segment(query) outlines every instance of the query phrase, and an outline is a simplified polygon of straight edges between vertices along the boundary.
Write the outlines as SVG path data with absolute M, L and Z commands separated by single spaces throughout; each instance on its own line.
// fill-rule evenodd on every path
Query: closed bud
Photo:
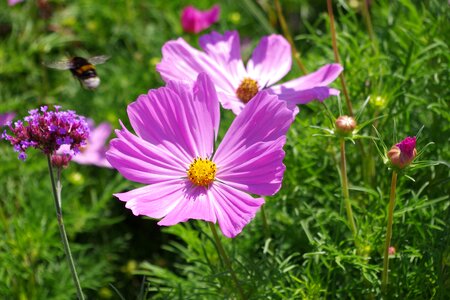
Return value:
M 415 147 L 416 143 L 416 137 L 407 137 L 402 141 L 394 146 L 388 151 L 387 155 L 392 165 L 401 169 L 407 166 L 413 161 L 417 154 L 417 151 Z
M 354 130 L 356 127 L 356 122 L 354 118 L 349 116 L 344 115 L 339 117 L 338 117 L 335 122 L 336 130 L 337 133 L 343 135 L 347 136 L 351 134 Z

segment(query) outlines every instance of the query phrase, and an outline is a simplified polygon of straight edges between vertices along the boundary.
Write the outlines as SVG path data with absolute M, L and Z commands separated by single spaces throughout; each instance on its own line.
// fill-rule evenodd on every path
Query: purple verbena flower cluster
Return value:
M 84 146 L 89 135 L 89 127 L 84 117 L 78 115 L 73 111 L 60 111 L 60 106 L 54 106 L 55 111 L 48 111 L 48 106 L 42 106 L 40 110 L 36 109 L 29 111 L 30 115 L 26 116 L 23 121 L 19 120 L 14 123 L 8 125 L 12 134 L 8 134 L 5 129 L 1 137 L 10 142 L 16 152 L 19 152 L 19 159 L 26 160 L 26 150 L 30 147 L 41 150 L 45 155 L 51 155 L 63 145 L 69 145 L 71 150 L 75 154 L 79 153 L 80 147 Z

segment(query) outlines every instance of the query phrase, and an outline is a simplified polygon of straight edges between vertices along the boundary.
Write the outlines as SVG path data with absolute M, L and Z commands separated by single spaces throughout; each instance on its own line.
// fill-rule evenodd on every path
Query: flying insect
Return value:
M 74 57 L 67 60 L 58 61 L 49 63 L 44 63 L 47 67 L 60 70 L 70 70 L 74 77 L 78 79 L 82 86 L 90 90 L 95 90 L 100 84 L 100 79 L 97 74 L 96 70 L 95 65 L 101 64 L 105 62 L 111 57 L 102 55 L 100 56 L 96 56 L 86 59 L 82 57 Z

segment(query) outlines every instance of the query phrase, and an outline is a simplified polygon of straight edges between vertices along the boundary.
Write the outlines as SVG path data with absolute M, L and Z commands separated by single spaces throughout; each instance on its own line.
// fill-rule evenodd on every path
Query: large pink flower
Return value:
M 305 104 L 313 100 L 323 100 L 330 96 L 340 94 L 337 90 L 327 86 L 336 79 L 343 69 L 339 64 L 332 64 L 326 65 L 315 72 L 282 84 L 274 85 L 288 73 L 292 64 L 290 44 L 281 36 L 275 34 L 263 37 L 253 52 L 252 56 L 245 67 L 240 54 L 240 41 L 237 31 L 229 31 L 222 35 L 216 32 L 202 36 L 199 41 L 204 53 L 192 47 L 181 38 L 166 43 L 162 49 L 163 58 L 156 68 L 166 82 L 170 80 L 185 80 L 194 81 L 199 73 L 204 72 L 208 73 L 216 86 L 220 101 L 224 108 L 232 110 L 235 114 L 239 114 L 247 103 L 255 96 L 258 91 L 265 90 L 269 93 L 277 95 L 281 99 L 287 101 L 290 106 L 298 104 Z
M 251 101 L 234 121 L 218 147 L 214 151 L 220 119 L 219 103 L 213 83 L 206 74 L 200 74 L 193 85 L 180 82 L 169 81 L 166 87 L 150 91 L 128 106 L 128 115 L 136 136 L 123 127 L 116 131 L 117 138 L 112 140 L 110 149 L 106 155 L 109 162 L 127 179 L 147 185 L 128 192 L 116 194 L 135 215 L 144 215 L 159 219 L 159 225 L 168 226 L 192 219 L 198 219 L 214 223 L 218 222 L 223 234 L 228 237 L 235 237 L 253 217 L 264 202 L 263 198 L 254 198 L 249 194 L 264 195 L 274 195 L 280 188 L 285 167 L 282 163 L 284 156 L 285 135 L 293 119 L 292 111 L 288 109 L 286 103 L 265 92 L 260 93 Z
M 184 8 L 181 17 L 181 21 L 183 29 L 186 32 L 194 33 L 198 33 L 205 29 L 209 27 L 214 23 L 218 21 L 220 13 L 220 9 L 219 5 L 214 5 L 211 9 L 204 11 L 199 10 L 192 6 L 188 6 Z

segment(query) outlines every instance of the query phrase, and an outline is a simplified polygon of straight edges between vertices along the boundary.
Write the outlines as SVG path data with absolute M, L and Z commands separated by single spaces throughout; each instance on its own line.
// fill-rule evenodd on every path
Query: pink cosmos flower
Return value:
M 135 215 L 143 215 L 159 219 L 159 225 L 168 226 L 194 219 L 217 223 L 226 237 L 235 237 L 254 216 L 259 208 L 264 202 L 264 198 L 254 198 L 249 194 L 264 195 L 274 195 L 280 188 L 285 167 L 282 162 L 285 154 L 283 148 L 286 139 L 285 135 L 293 119 L 292 111 L 288 109 L 286 103 L 265 92 L 259 93 L 234 121 L 218 147 L 215 146 L 220 120 L 220 112 L 218 98 L 213 83 L 206 74 L 200 74 L 192 86 L 183 82 L 169 81 L 166 87 L 150 91 L 128 106 L 128 115 L 136 136 L 123 127 L 116 131 L 117 137 L 110 142 L 110 149 L 106 154 L 108 161 L 127 179 L 147 185 L 128 192 L 116 194 Z
M 201 72 L 207 73 L 213 81 L 217 89 L 222 106 L 233 111 L 237 116 L 245 106 L 258 92 L 265 89 L 268 93 L 277 95 L 281 99 L 287 101 L 291 108 L 298 104 L 305 104 L 316 99 L 322 101 L 331 95 L 338 95 L 339 91 L 327 86 L 336 79 L 343 69 L 339 64 L 329 64 L 310 74 L 278 85 L 273 85 L 288 73 L 292 64 L 290 44 L 281 36 L 275 34 L 263 37 L 253 52 L 252 56 L 245 67 L 240 54 L 240 39 L 237 31 L 229 31 L 222 35 L 216 32 L 202 36 L 199 41 L 200 45 L 204 52 L 198 50 L 192 47 L 181 38 L 166 43 L 162 49 L 163 58 L 156 68 L 166 82 L 170 80 L 184 80 L 195 81 L 197 75 Z
M 215 5 L 209 10 L 201 11 L 192 6 L 188 6 L 183 9 L 181 17 L 181 23 L 184 31 L 191 33 L 198 33 L 205 29 L 209 27 L 214 23 L 218 21 L 220 13 L 220 9 L 219 5 Z
M 106 159 L 106 152 L 108 149 L 105 145 L 112 131 L 112 126 L 106 122 L 100 123 L 96 128 L 93 120 L 89 119 L 87 120 L 90 130 L 90 135 L 87 141 L 86 146 L 82 147 L 77 155 L 73 156 L 72 161 L 84 165 L 94 165 L 100 167 L 113 168 Z M 63 155 L 69 153 L 68 150 L 70 150 L 68 147 L 62 146 L 58 152 L 59 155 Z
M 16 113 L 12 112 L 6 112 L 8 113 L 0 114 L 0 127 L 7 125 L 8 125 L 8 122 L 11 122 L 14 118 L 16 115 Z

